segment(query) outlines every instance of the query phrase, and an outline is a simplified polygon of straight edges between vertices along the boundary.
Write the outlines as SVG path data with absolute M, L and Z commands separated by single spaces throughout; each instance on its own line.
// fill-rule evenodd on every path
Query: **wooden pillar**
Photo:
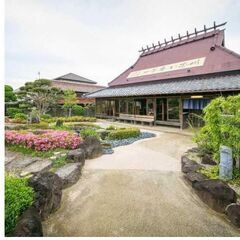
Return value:
M 184 123 L 183 120 L 184 122 L 183 117 L 183 103 L 182 96 L 180 96 L 179 105 L 179 111 L 180 125 L 181 131 L 183 128 Z

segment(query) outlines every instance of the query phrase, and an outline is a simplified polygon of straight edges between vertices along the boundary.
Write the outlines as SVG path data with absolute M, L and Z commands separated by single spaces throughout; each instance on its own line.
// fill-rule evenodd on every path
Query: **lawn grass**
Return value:
M 66 152 L 66 149 L 56 149 L 44 152 L 45 151 L 37 151 L 33 149 L 24 147 L 25 146 L 18 145 L 14 145 L 6 144 L 6 149 L 13 152 L 18 152 L 23 154 L 24 155 L 28 155 L 33 157 L 37 157 L 48 158 L 54 155 L 54 152 L 60 152 L 58 151 L 64 152 L 62 151 Z

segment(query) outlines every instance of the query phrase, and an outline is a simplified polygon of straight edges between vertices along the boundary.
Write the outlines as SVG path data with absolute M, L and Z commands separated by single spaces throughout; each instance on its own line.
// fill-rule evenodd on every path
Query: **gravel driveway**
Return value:
M 45 236 L 240 236 L 240 232 L 227 221 L 224 216 L 215 212 L 206 206 L 192 191 L 192 190 L 184 180 L 180 168 L 180 157 L 183 152 L 193 145 L 189 136 L 185 136 L 174 133 L 159 133 L 156 138 L 139 141 L 131 145 L 116 148 L 114 155 L 105 155 L 97 159 L 87 161 L 81 179 L 74 185 L 64 191 L 61 208 L 55 213 L 51 215 L 49 219 L 43 223 Z

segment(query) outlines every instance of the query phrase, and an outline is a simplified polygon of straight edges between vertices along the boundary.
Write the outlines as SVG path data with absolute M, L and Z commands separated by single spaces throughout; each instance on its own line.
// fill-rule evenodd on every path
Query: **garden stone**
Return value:
M 190 149 L 186 152 L 196 153 L 199 153 L 200 149 L 198 147 L 194 147 Z
M 19 219 L 13 232 L 12 236 L 17 237 L 41 237 L 43 236 L 42 225 L 39 213 L 38 212 L 35 207 L 30 207 L 21 215 Z
M 103 140 L 105 140 L 109 133 L 110 132 L 104 129 L 99 129 L 95 131 L 101 136 L 99 137 Z
M 102 155 L 103 153 L 103 149 L 101 144 L 99 140 L 94 136 L 90 136 L 86 137 L 83 145 L 82 146 L 80 145 L 85 151 L 86 157 L 87 159 L 91 159 L 96 158 Z
M 233 204 L 228 205 L 226 209 L 226 212 L 227 216 L 232 223 L 236 226 L 240 228 L 240 205 L 238 204 L 233 203 Z
M 185 179 L 187 179 L 192 185 L 197 182 L 202 181 L 207 179 L 208 178 L 204 175 L 200 173 L 196 172 L 189 172 L 184 175 Z
M 31 187 L 33 187 L 34 190 L 36 194 L 35 197 L 35 202 L 33 203 L 33 207 L 34 205 L 38 211 L 40 215 L 42 220 L 45 220 L 49 215 L 57 210 L 60 206 L 62 195 L 62 180 L 57 174 L 49 172 L 45 172 L 43 173 L 37 174 L 31 178 L 30 177 L 29 183 Z
M 28 157 L 30 158 L 22 158 L 14 159 L 14 161 L 12 161 L 6 164 L 5 166 L 5 170 L 8 171 L 12 171 L 25 168 L 25 167 L 29 166 L 29 165 L 34 163 L 40 159 L 38 158 L 32 158 Z
M 182 172 L 184 173 L 195 172 L 201 169 L 202 167 L 201 165 L 194 161 L 189 159 L 188 157 L 184 156 L 182 156 L 181 161 Z
M 68 152 L 67 156 L 68 162 L 73 162 L 77 163 L 78 162 L 82 163 L 83 166 L 85 163 L 85 153 L 84 149 L 79 148 L 79 149 L 72 150 Z
M 216 179 L 212 179 L 210 180 L 205 180 L 197 182 L 193 184 L 193 188 L 195 189 L 198 195 L 202 200 L 204 202 L 216 211 L 223 213 L 224 213 L 227 206 L 228 205 L 236 202 L 237 198 L 236 192 L 231 188 L 224 182 L 220 180 Z
M 49 170 L 50 170 L 50 169 L 52 165 L 52 161 L 47 159 L 43 159 L 36 161 L 33 163 L 29 165 L 23 169 L 23 172 L 31 174 L 33 174 L 41 172 L 45 172 Z
M 215 165 L 217 165 L 217 163 L 213 160 L 211 155 L 208 154 L 204 154 L 206 155 L 202 156 L 201 161 L 202 164 Z
M 62 180 L 63 184 L 63 189 L 64 189 L 71 186 L 76 183 L 79 179 L 81 175 L 82 163 L 70 163 L 68 164 L 67 164 L 57 170 L 56 173 Z

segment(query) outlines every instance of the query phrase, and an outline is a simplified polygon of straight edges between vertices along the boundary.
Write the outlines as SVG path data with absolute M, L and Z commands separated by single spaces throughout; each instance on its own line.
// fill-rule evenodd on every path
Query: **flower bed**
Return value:
M 79 146 L 82 141 L 82 139 L 78 136 L 74 134 L 67 131 L 49 130 L 41 131 L 41 133 L 39 134 L 35 134 L 32 132 L 21 132 L 9 130 L 8 129 L 5 133 L 5 140 L 7 144 L 14 145 L 20 145 L 30 149 L 33 149 L 37 151 L 47 151 L 58 148 L 69 149 L 75 149 Z

